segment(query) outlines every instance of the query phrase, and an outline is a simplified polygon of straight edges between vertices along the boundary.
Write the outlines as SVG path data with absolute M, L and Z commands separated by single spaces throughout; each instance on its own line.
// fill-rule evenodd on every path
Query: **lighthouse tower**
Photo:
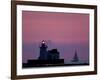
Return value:
M 39 60 L 47 60 L 48 53 L 47 50 L 47 46 L 44 40 L 43 40 L 40 47 L 40 53 Z

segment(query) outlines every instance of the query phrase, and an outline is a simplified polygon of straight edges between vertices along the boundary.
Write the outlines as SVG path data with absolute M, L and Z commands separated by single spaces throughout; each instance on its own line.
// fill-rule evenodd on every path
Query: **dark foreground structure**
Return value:
M 44 66 L 42 67 L 51 66 L 64 65 L 64 59 L 60 59 L 59 53 L 60 54 L 57 49 L 47 50 L 48 47 L 47 46 L 45 43 L 45 41 L 43 40 L 41 45 L 40 48 L 40 54 L 37 60 L 28 60 L 27 63 L 23 63 L 23 68 L 34 67 L 40 67 Z
M 70 63 L 64 64 L 64 59 L 59 59 L 61 60 L 28 60 L 28 62 L 27 63 L 23 63 L 23 68 L 27 68 L 38 67 L 47 67 L 60 66 L 82 66 L 89 65 L 89 63 Z
M 23 63 L 23 68 L 34 67 L 41 67 L 54 66 L 63 65 L 64 63 L 64 59 L 57 59 L 53 60 L 28 60 L 28 62 L 27 63 Z

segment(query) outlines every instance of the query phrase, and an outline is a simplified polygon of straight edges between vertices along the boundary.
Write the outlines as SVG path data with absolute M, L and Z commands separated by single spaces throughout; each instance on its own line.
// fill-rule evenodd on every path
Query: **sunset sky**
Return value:
M 39 49 L 40 43 L 42 40 L 46 40 L 48 46 L 48 50 L 49 49 L 57 48 L 60 53 L 61 56 L 59 57 L 66 59 L 64 60 L 69 60 L 73 57 L 75 49 L 76 50 L 77 50 L 79 57 L 83 60 L 88 60 L 89 58 L 89 14 L 85 14 L 71 13 L 65 13 L 47 12 L 43 12 L 27 11 L 23 11 L 22 14 L 22 33 L 23 51 L 23 62 L 26 62 L 28 58 L 29 59 L 37 59 L 37 58 L 39 55 Z

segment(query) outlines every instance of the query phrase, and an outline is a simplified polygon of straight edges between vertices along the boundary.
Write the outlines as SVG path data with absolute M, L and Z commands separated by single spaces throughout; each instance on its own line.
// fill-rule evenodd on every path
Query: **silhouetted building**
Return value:
M 58 53 L 57 49 L 51 49 L 53 50 L 49 50 L 48 53 L 48 59 L 52 60 L 57 59 L 59 59 L 59 51 Z
M 41 46 L 40 47 L 40 51 L 39 60 L 50 60 L 59 59 L 59 51 L 58 53 L 57 49 L 48 50 L 47 52 L 47 45 L 46 45 L 44 40 L 43 39 Z
M 28 62 L 27 63 L 23 63 L 23 67 L 27 67 L 25 68 L 32 67 L 38 67 L 42 66 L 40 67 L 44 66 L 42 67 L 49 66 L 53 66 L 60 65 L 64 64 L 64 59 L 58 59 L 60 58 L 59 55 L 59 51 L 58 53 L 57 49 L 47 50 L 48 46 L 46 45 L 44 40 L 43 40 L 40 47 L 40 54 L 37 60 L 28 60 Z

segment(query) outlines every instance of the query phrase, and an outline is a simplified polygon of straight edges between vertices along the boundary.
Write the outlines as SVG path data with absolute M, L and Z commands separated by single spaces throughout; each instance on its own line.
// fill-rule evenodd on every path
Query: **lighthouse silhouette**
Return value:
M 60 59 L 60 55 L 58 54 L 60 54 L 57 49 L 55 49 L 47 50 L 48 46 L 46 45 L 46 41 L 43 40 L 41 43 L 40 48 L 39 46 L 40 50 L 40 53 L 38 59 L 34 60 L 36 59 L 30 59 L 26 62 L 28 63 L 23 63 L 23 67 L 25 68 L 30 67 L 37 67 L 46 66 L 50 66 L 51 64 L 51 66 L 55 65 L 59 65 L 63 64 L 64 66 L 64 59 Z
M 55 60 L 56 58 L 56 60 L 60 58 L 60 56 L 58 50 L 56 49 L 47 50 L 48 46 L 47 46 L 45 41 L 43 40 L 40 47 L 40 54 L 38 59 L 41 60 Z
M 47 60 L 47 55 L 48 57 L 47 53 L 47 50 L 48 46 L 46 44 L 44 40 L 43 40 L 40 47 L 40 53 L 39 60 Z

